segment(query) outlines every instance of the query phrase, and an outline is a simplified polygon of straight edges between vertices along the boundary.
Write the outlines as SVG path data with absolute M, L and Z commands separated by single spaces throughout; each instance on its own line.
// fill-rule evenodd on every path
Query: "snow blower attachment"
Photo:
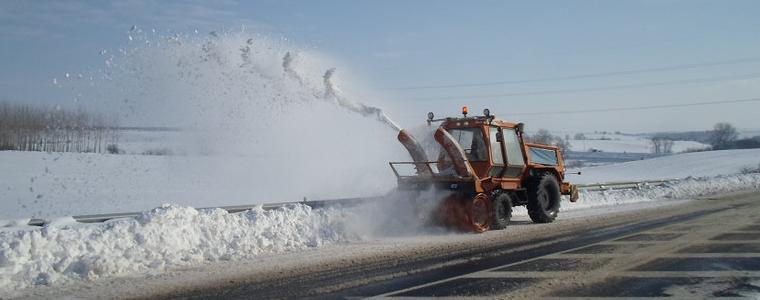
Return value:
M 443 199 L 434 216 L 440 223 L 467 231 L 482 232 L 492 229 L 504 229 L 510 221 L 513 206 L 526 205 L 531 219 L 537 223 L 550 223 L 557 217 L 560 205 L 561 195 L 568 195 L 572 203 L 578 199 L 577 187 L 564 181 L 564 163 L 559 148 L 553 146 L 529 143 L 524 140 L 524 125 L 512 123 L 497 119 L 485 108 L 483 116 L 467 117 L 468 109 L 464 106 L 461 118 L 434 119 L 433 113 L 428 113 L 428 124 L 443 122 L 433 135 L 440 148 L 436 161 L 430 161 L 424 149 L 407 130 L 399 130 L 398 139 L 411 155 L 413 162 L 391 162 L 390 166 L 397 177 L 399 190 L 423 191 L 433 188 L 450 191 L 449 195 Z M 400 172 L 404 166 L 414 166 L 406 175 Z

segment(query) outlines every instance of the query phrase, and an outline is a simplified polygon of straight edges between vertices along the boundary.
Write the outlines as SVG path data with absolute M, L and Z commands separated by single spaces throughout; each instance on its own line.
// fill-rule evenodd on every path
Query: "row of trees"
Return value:
M 55 108 L 0 102 L 0 150 L 36 151 L 57 152 L 110 152 L 117 151 L 116 146 L 119 137 L 117 125 L 114 118 L 107 118 L 103 115 L 91 113 L 84 110 L 70 111 L 55 107 Z
M 709 140 L 711 145 L 714 150 L 733 149 L 741 149 L 760 148 L 760 136 L 756 136 L 751 138 L 747 138 L 739 139 L 739 134 L 736 128 L 729 123 L 717 123 L 714 127 Z
M 699 141 L 708 143 L 711 147 L 706 150 L 744 149 L 753 148 L 760 148 L 760 137 L 739 139 L 739 134 L 737 129 L 730 123 L 721 122 L 714 125 L 712 131 L 699 132 L 703 137 L 698 140 Z M 663 135 L 656 135 L 651 138 L 652 152 L 656 154 L 665 154 L 672 153 L 673 138 L 667 137 Z
M 704 136 L 703 142 L 709 143 L 711 147 L 705 150 L 743 149 L 752 148 L 760 148 L 760 135 L 752 138 L 738 139 L 739 136 L 738 131 L 732 124 L 723 122 L 715 124 L 712 131 L 704 131 L 699 133 Z M 569 136 L 562 137 L 553 135 L 546 129 L 541 129 L 526 138 L 530 141 L 536 143 L 554 145 L 559 147 L 566 153 L 571 147 Z M 655 154 L 668 154 L 673 153 L 674 139 L 666 135 L 659 134 L 650 138 L 651 152 Z M 583 133 L 579 133 L 574 136 L 574 140 L 583 140 L 587 139 Z M 682 140 L 676 137 L 675 140 Z M 621 134 L 617 131 L 616 134 Z

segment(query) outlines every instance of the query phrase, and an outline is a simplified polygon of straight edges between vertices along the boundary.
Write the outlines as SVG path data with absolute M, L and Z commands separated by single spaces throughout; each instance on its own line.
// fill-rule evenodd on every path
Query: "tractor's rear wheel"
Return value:
M 491 225 L 491 229 L 498 230 L 506 228 L 510 221 L 512 214 L 512 204 L 511 197 L 506 193 L 502 192 L 502 193 L 497 194 L 493 201 L 493 220 Z
M 489 198 L 486 194 L 480 193 L 475 196 L 472 200 L 468 201 L 466 206 L 467 218 L 466 226 L 472 231 L 477 233 L 488 231 L 492 223 L 493 207 Z
M 550 173 L 544 173 L 533 180 L 528 189 L 528 195 L 529 197 L 527 205 L 529 215 L 532 221 L 536 223 L 549 223 L 554 221 L 557 217 L 560 206 L 561 197 L 559 184 L 556 177 Z

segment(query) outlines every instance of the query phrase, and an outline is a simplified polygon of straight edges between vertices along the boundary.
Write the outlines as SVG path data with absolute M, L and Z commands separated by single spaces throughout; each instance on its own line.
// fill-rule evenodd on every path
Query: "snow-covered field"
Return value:
M 279 168 L 262 168 L 262 164 L 275 165 L 280 156 L 257 155 L 239 156 L 228 155 L 194 156 L 117 155 L 82 153 L 55 153 L 0 151 L 0 165 L 4 169 L 0 174 L 0 219 L 39 218 L 54 218 L 59 216 L 148 210 L 166 203 L 197 207 L 202 207 L 279 202 L 302 201 L 304 197 L 312 199 L 350 197 L 383 194 L 395 186 L 395 179 L 387 164 L 387 159 L 353 161 L 349 164 L 336 163 L 343 152 L 330 152 L 315 154 L 321 160 L 313 161 L 307 157 L 293 158 Z M 292 169 L 288 166 L 303 166 L 303 170 Z M 373 155 L 372 149 L 363 153 Z M 350 154 L 345 154 L 344 159 L 349 159 Z
M 747 149 L 745 150 L 730 150 L 687 153 L 644 160 L 578 169 L 572 171 L 580 171 L 581 175 L 569 175 L 568 180 L 575 183 L 596 183 L 661 179 L 677 179 L 691 177 L 711 177 L 738 173 L 744 167 L 757 168 L 760 163 L 760 149 Z
M 409 207 L 400 207 L 397 203 L 374 203 L 356 207 L 312 209 L 306 206 L 296 204 L 269 211 L 259 209 L 233 214 L 217 209 L 199 209 L 178 205 L 167 205 L 147 211 L 135 219 L 115 220 L 100 224 L 76 224 L 69 218 L 62 218 L 42 228 L 28 227 L 16 222 L 5 222 L 0 229 L 0 290 L 10 291 L 32 287 L 64 284 L 68 282 L 135 273 L 156 272 L 222 260 L 240 260 L 260 256 L 318 248 L 325 245 L 353 243 L 401 235 L 419 234 L 432 235 L 442 234 L 442 228 L 432 227 L 417 217 Z M 659 178 L 689 177 L 661 187 L 651 187 L 635 190 L 584 192 L 579 203 L 563 203 L 563 210 L 579 210 L 599 206 L 616 207 L 628 203 L 686 199 L 708 194 L 747 190 L 760 190 L 760 174 L 735 174 L 740 167 L 754 165 L 760 151 L 752 150 L 706 152 L 669 156 L 654 160 L 631 162 L 624 165 L 593 168 L 587 170 L 588 178 L 609 178 L 622 179 Z M 518 217 L 526 212 L 518 209 L 514 212 Z M 149 157 L 149 159 L 171 159 L 164 157 Z M 653 165 L 662 169 L 655 173 Z
M 647 137 L 630 135 L 610 133 L 605 134 L 593 133 L 584 133 L 586 139 L 580 140 L 574 140 L 572 135 L 569 141 L 571 145 L 571 150 L 582 152 L 597 150 L 605 152 L 622 153 L 652 153 L 652 143 Z M 704 149 L 710 147 L 708 145 L 693 141 L 674 141 L 672 149 L 672 153 L 679 153 L 687 150 Z

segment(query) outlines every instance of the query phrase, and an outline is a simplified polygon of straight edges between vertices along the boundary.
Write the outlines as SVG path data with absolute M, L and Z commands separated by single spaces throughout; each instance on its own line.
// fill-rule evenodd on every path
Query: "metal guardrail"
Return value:
M 612 190 L 633 189 L 638 189 L 646 187 L 662 186 L 667 183 L 676 182 L 676 179 L 669 179 L 667 180 L 636 181 L 624 182 L 618 182 L 600 183 L 590 184 L 576 185 L 579 190 L 592 191 Z
M 347 198 L 323 200 L 301 201 L 291 202 L 283 202 L 260 204 L 241 205 L 231 206 L 209 207 L 197 208 L 200 209 L 223 209 L 230 213 L 237 213 L 246 211 L 258 206 L 261 206 L 263 209 L 268 210 L 279 208 L 289 204 L 302 204 L 307 205 L 313 208 L 317 208 L 329 206 L 350 205 L 356 205 L 365 202 L 378 200 L 383 198 L 381 195 L 374 197 Z M 139 216 L 144 212 L 127 212 L 125 213 L 119 213 L 97 214 L 73 216 L 72 218 L 79 223 L 101 223 L 112 219 L 133 218 Z M 42 219 L 31 219 L 27 224 L 31 226 L 43 226 L 49 221 Z
M 355 205 L 367 202 L 385 199 L 382 195 L 372 197 L 347 198 L 335 199 L 305 201 L 244 205 L 198 208 L 201 209 L 223 209 L 230 213 L 237 213 L 249 210 L 259 206 L 267 210 L 279 208 L 289 204 L 303 204 L 315 208 L 331 206 L 349 205 Z M 614 182 L 590 184 L 576 185 L 579 190 L 592 191 L 612 190 L 635 189 L 665 185 L 663 184 L 677 180 L 654 180 L 650 181 Z M 101 223 L 109 220 L 125 218 L 135 218 L 144 212 L 128 212 L 124 213 L 97 214 L 73 216 L 74 220 L 81 223 Z M 42 219 L 31 219 L 27 224 L 31 226 L 43 226 L 49 221 Z

